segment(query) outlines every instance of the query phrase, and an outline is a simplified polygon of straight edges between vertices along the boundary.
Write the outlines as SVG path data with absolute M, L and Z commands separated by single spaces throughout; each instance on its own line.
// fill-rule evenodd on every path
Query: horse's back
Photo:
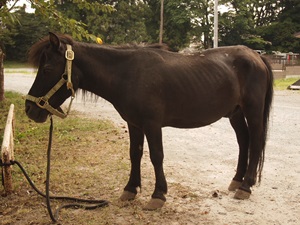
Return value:
M 147 106 L 143 105 L 143 110 L 148 111 L 155 109 L 157 117 L 159 116 L 163 126 L 183 127 L 187 128 L 204 126 L 214 122 L 235 109 L 239 99 L 239 82 L 231 63 L 227 62 L 227 54 L 216 56 L 212 55 L 198 54 L 190 56 L 186 56 L 162 51 L 158 51 L 157 54 L 156 64 L 151 67 L 145 67 L 142 71 L 143 74 L 139 77 L 140 90 L 135 90 L 140 96 L 134 97 L 142 102 L 147 102 Z
M 226 47 L 208 50 L 197 54 L 187 56 L 170 52 L 154 49 L 145 49 L 139 50 L 140 55 L 137 57 L 137 71 L 139 72 L 132 76 L 136 85 L 133 90 L 126 89 L 126 95 L 131 108 L 139 107 L 135 111 L 140 112 L 139 117 L 151 117 L 163 126 L 170 126 L 184 128 L 189 128 L 205 126 L 214 122 L 225 116 L 229 115 L 237 109 L 242 103 L 243 97 L 252 85 L 260 86 L 258 78 L 262 75 L 257 73 L 257 71 L 261 72 L 265 69 L 263 63 L 259 55 L 249 48 L 242 46 L 235 46 L 233 47 Z

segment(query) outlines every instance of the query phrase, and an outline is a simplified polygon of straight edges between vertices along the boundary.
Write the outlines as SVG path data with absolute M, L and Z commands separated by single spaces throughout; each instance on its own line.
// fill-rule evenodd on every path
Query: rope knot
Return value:
M 10 166 L 15 164 L 15 161 L 11 160 L 10 161 L 9 163 L 3 163 L 2 159 L 0 159 L 0 167 Z

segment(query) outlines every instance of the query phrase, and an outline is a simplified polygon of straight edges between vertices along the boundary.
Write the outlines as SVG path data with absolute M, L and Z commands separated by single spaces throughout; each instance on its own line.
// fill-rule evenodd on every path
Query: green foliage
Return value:
M 15 7 L 13 12 L 4 5 L 0 10 L 0 45 L 6 52 L 7 59 L 12 60 L 18 60 L 22 61 L 26 60 L 26 54 L 30 46 L 40 38 L 48 34 L 49 31 L 52 31 L 71 34 L 77 40 L 95 41 L 96 37 L 95 35 L 88 31 L 87 26 L 81 19 L 82 12 L 87 13 L 109 12 L 113 10 L 111 6 L 104 5 L 94 1 L 88 2 L 89 1 L 72 0 L 68 1 L 65 6 L 73 6 L 68 8 L 67 14 L 56 1 L 37 1 L 29 0 L 31 6 L 35 9 L 35 13 L 33 14 L 26 13 L 24 7 L 18 8 Z M 74 20 L 73 15 L 77 11 L 77 16 Z
M 243 36 L 242 35 L 244 44 L 253 49 L 266 49 L 268 45 L 269 46 L 272 44 L 269 42 L 264 40 L 261 36 L 255 35 L 246 35 L 248 36 Z
M 299 14 L 300 8 L 300 2 L 296 0 L 276 1 L 278 0 L 239 0 L 229 1 L 225 0 L 220 2 L 230 7 L 230 10 L 220 16 L 220 32 L 221 40 L 220 45 L 224 45 L 243 44 L 255 49 L 264 49 L 268 51 L 273 50 L 287 52 L 300 52 L 300 39 L 296 39 L 293 35 L 300 30 L 300 23 L 299 25 L 300 18 Z
M 175 0 L 171 1 L 164 1 L 164 27 L 163 42 L 167 44 L 174 50 L 178 50 L 186 46 L 190 43 L 190 36 L 192 28 L 190 9 L 189 11 L 190 5 L 193 1 L 187 1 L 183 2 L 179 0 Z M 158 42 L 159 31 L 160 17 L 160 4 L 161 6 L 160 0 L 155 0 L 151 1 L 147 1 L 151 13 L 147 19 L 146 24 L 148 32 L 151 36 L 152 40 Z
M 8 34 L 7 36 L 13 41 L 9 43 L 4 41 L 5 45 L 6 58 L 11 60 L 20 61 L 26 61 L 28 51 L 30 46 L 41 38 L 40 34 L 46 34 L 49 28 L 45 19 L 39 15 L 36 15 L 34 18 L 32 15 L 25 12 L 25 8 L 20 9 L 13 14 L 18 18 L 20 18 L 20 22 L 14 25 L 8 26 L 8 29 L 16 31 Z
M 68 0 L 35 1 L 28 0 L 35 9 L 35 14 L 27 14 L 24 8 L 17 9 L 13 12 L 4 5 L 0 10 L 0 46 L 6 50 L 6 59 L 13 60 L 25 60 L 27 51 L 32 44 L 41 37 L 47 35 L 49 31 L 67 33 L 77 40 L 95 42 L 96 37 L 101 37 L 105 44 L 139 43 L 143 42 L 152 43 L 158 42 L 160 18 L 160 0 L 145 0 L 141 1 L 131 0 L 98 0 L 94 1 Z M 228 11 L 219 15 L 219 46 L 243 44 L 255 49 L 275 50 L 285 52 L 300 52 L 300 40 L 292 36 L 300 30 L 300 2 L 296 0 L 287 0 L 283 1 L 273 0 L 220 0 L 218 4 L 228 6 Z M 172 49 L 177 50 L 189 45 L 191 41 L 199 43 L 203 49 L 212 47 L 213 33 L 213 16 L 214 0 L 190 0 L 184 1 L 174 0 L 164 2 L 164 29 L 163 42 L 168 44 Z
M 149 36 L 146 29 L 145 23 L 147 16 L 147 6 L 141 2 L 133 1 L 119 1 L 114 4 L 114 10 L 108 13 L 104 12 L 98 14 L 91 14 L 87 16 L 87 23 L 89 28 L 91 32 L 101 37 L 106 43 L 115 44 L 149 42 Z M 106 4 L 110 2 L 105 0 Z
M 15 33 L 17 31 L 14 29 L 6 29 L 11 26 L 13 25 L 11 24 L 15 24 L 19 23 L 19 22 L 15 15 L 11 13 L 7 7 L 3 1 L 2 6 L 0 9 L 0 48 L 4 49 L 4 43 L 13 44 L 14 44 L 14 40 L 11 38 L 9 34 L 11 33 Z
M 191 29 L 191 24 L 190 17 L 187 4 L 182 2 L 183 1 L 166 1 L 165 4 L 165 17 L 164 15 L 165 21 L 164 25 L 165 27 L 165 42 L 171 47 L 176 50 L 179 50 L 179 48 L 183 47 L 188 44 L 189 44 L 189 38 L 188 34 Z
M 191 1 L 190 10 L 192 31 L 191 29 L 190 34 L 193 40 L 199 43 L 200 43 L 201 47 L 206 49 L 212 47 L 213 43 L 212 41 L 213 37 L 213 17 L 210 16 L 214 14 L 213 10 L 214 8 L 214 1 L 210 0 L 198 0 L 194 1 Z
M 261 34 L 265 39 L 270 41 L 273 45 L 266 49 L 270 51 L 273 50 L 284 52 L 300 52 L 300 39 L 293 36 L 296 32 L 300 31 L 300 26 L 297 26 L 289 20 L 285 20 L 285 21 L 281 23 L 279 22 L 274 23 L 269 26 L 262 28 L 258 29 Z

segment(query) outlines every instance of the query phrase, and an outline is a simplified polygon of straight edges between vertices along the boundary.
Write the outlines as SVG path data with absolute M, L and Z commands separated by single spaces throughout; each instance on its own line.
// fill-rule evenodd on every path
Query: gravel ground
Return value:
M 266 150 L 266 158 L 262 181 L 261 185 L 253 187 L 253 193 L 249 200 L 233 200 L 233 193 L 228 192 L 227 188 L 234 174 L 237 160 L 238 148 L 234 132 L 227 119 L 223 119 L 211 125 L 196 129 L 185 129 L 163 128 L 163 137 L 165 157 L 164 166 L 168 183 L 179 183 L 192 189 L 195 194 L 202 196 L 204 200 L 191 206 L 187 205 L 177 205 L 181 208 L 189 207 L 196 212 L 207 212 L 211 220 L 218 224 L 284 224 L 293 225 L 300 224 L 300 91 L 275 91 L 274 101 L 270 119 L 270 130 Z M 126 124 L 109 103 L 100 98 L 96 101 L 92 98 L 83 102 L 81 96 L 77 96 L 72 109 L 93 117 L 109 119 L 122 129 L 126 129 Z M 17 73 L 5 73 L 5 89 L 17 91 L 23 94 L 27 93 L 32 84 L 34 77 L 33 72 L 25 74 Z M 149 161 L 149 153 L 146 147 L 144 161 Z M 217 198 L 211 197 L 213 192 L 219 193 Z M 176 200 L 171 200 L 172 204 L 176 204 Z M 195 224 L 199 224 L 195 218 Z

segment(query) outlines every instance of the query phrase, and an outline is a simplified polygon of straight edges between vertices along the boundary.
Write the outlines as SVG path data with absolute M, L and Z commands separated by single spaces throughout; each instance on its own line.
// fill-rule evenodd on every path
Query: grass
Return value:
M 63 120 L 54 117 L 54 129 L 51 160 L 51 175 L 50 190 L 53 195 L 76 197 L 87 199 L 104 199 L 110 202 L 109 207 L 86 211 L 81 209 L 74 210 L 70 209 L 65 209 L 60 212 L 59 224 L 69 225 L 78 224 L 84 225 L 119 224 L 186 224 L 186 221 L 206 221 L 202 224 L 212 224 L 205 215 L 198 219 L 199 209 L 197 205 L 201 200 L 199 196 L 195 194 L 187 187 L 175 182 L 169 183 L 168 203 L 163 209 L 149 212 L 142 209 L 151 196 L 155 181 L 152 166 L 149 159 L 149 153 L 145 151 L 146 159 L 141 163 L 143 190 L 134 201 L 123 202 L 119 200 L 123 187 L 127 184 L 130 167 L 128 148 L 128 134 L 113 126 L 111 122 L 97 119 L 84 118 L 80 117 L 73 111 L 70 116 Z M 9 107 L 12 102 L 15 106 L 15 159 L 22 164 L 37 187 L 43 192 L 45 188 L 46 155 L 47 147 L 49 123 L 38 124 L 28 119 L 24 112 L 24 96 L 13 92 L 6 92 L 6 100 L 0 103 L 0 140 L 2 144 L 2 136 Z M 0 186 L 0 225 L 49 224 L 51 221 L 47 211 L 44 199 L 35 193 L 17 167 L 13 165 L 13 178 L 14 194 L 4 197 L 4 191 Z M 67 203 L 55 200 L 51 201 L 52 210 Z M 190 196 L 189 199 L 183 196 Z
M 9 61 L 4 61 L 4 68 L 14 69 L 23 68 L 32 68 L 32 66 L 25 62 L 21 62 Z
M 285 90 L 292 84 L 300 79 L 300 78 L 286 78 L 284 79 L 278 79 L 274 80 L 274 89 L 277 90 Z
M 119 130 L 113 126 L 111 122 L 107 121 L 84 118 L 78 118 L 75 114 L 64 120 L 54 118 L 54 125 L 52 159 L 51 192 L 86 198 L 91 198 L 95 196 L 99 198 L 112 198 L 107 193 L 115 193 L 115 190 L 126 183 L 127 175 L 125 171 L 129 171 L 129 165 L 127 147 L 127 142 L 121 134 Z M 24 97 L 14 92 L 6 92 L 6 100 L 0 103 L 0 124 L 1 144 L 3 138 L 4 128 L 9 107 L 12 102 L 15 106 L 15 159 L 23 165 L 40 190 L 44 191 L 44 186 L 46 162 L 46 154 L 49 124 L 37 124 L 27 118 L 24 112 Z M 40 218 L 39 224 L 50 220 L 39 215 L 45 215 L 45 208 L 41 207 L 44 199 L 38 197 L 31 189 L 18 168 L 14 167 L 13 179 L 15 192 L 13 195 L 6 198 L 0 198 L 0 214 L 1 224 L 15 224 L 17 218 L 22 218 L 24 224 L 29 224 L 32 217 L 36 216 Z M 33 208 L 38 211 L 36 215 L 31 215 Z M 115 179 L 111 179 L 110 174 L 114 174 Z M 0 195 L 5 192 L 0 187 Z M 41 210 L 37 209 L 35 205 L 39 206 Z
M 36 69 L 32 68 L 32 66 L 27 63 L 15 62 L 9 61 L 4 63 L 5 73 L 7 75 L 16 73 L 20 73 L 26 75 L 35 75 L 36 73 Z

